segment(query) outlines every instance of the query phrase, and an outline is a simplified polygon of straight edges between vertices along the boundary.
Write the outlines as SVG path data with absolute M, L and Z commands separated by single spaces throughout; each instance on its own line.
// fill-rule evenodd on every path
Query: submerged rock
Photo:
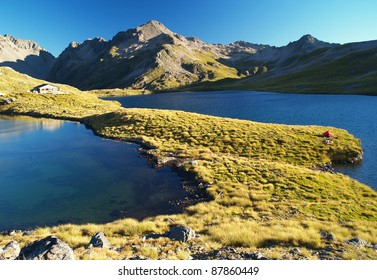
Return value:
M 20 246 L 18 242 L 16 241 L 10 241 L 6 246 L 1 249 L 0 250 L 0 260 L 12 260 L 16 259 L 19 255 L 20 251 Z
M 54 236 L 48 236 L 48 237 L 38 240 L 27 245 L 23 247 L 19 255 L 18 259 L 23 260 L 74 260 L 74 254 L 72 249 L 63 241 Z
M 104 248 L 109 248 L 111 244 L 110 244 L 109 240 L 108 240 L 103 232 L 97 232 L 97 233 L 93 235 L 87 247 L 91 247 L 91 246 L 95 247 Z

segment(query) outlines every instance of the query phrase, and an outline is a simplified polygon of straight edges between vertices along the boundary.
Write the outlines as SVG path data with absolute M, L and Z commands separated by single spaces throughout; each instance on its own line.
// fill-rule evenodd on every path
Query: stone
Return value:
M 35 231 L 33 230 L 25 230 L 22 235 L 25 236 L 30 236 L 35 234 Z
M 361 246 L 368 246 L 369 244 L 366 240 L 359 238 L 354 238 L 349 240 L 346 242 L 352 245 Z
M 16 101 L 16 99 L 14 98 L 7 98 L 9 99 L 5 99 L 1 101 L 0 100 L 0 105 L 8 105 Z
M 109 248 L 111 244 L 110 244 L 109 240 L 108 240 L 103 232 L 97 232 L 97 233 L 93 235 L 87 247 L 91 247 L 91 246 L 95 247 L 104 248 Z
M 48 237 L 35 241 L 29 244 L 22 248 L 20 253 L 18 259 L 23 260 L 74 260 L 74 255 L 73 251 L 65 242 L 54 236 L 48 236 Z
M 322 239 L 325 239 L 327 241 L 333 241 L 334 239 L 334 235 L 331 234 L 325 231 L 321 231 L 320 234 Z
M 258 252 L 254 252 L 256 253 L 249 254 L 248 257 L 249 259 L 254 260 L 268 260 L 270 259 L 266 257 L 262 254 L 264 253 Z
M 196 237 L 195 232 L 192 228 L 185 226 L 179 225 L 170 229 L 169 231 L 165 232 L 164 236 L 172 240 L 177 241 L 186 242 Z
M 0 250 L 0 260 L 15 260 L 19 255 L 21 249 L 19 243 L 16 241 L 10 241 L 6 246 L 1 249 Z
M 189 164 L 193 166 L 197 166 L 199 164 L 197 160 L 192 160 L 188 162 L 190 163 Z
M 297 248 L 293 248 L 295 249 L 292 249 L 288 252 L 293 255 L 297 255 L 301 253 L 301 251 Z

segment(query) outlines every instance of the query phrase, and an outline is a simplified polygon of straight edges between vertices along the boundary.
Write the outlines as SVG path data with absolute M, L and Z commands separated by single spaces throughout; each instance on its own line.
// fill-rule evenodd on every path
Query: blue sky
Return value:
M 147 1 L 109 0 L 105 1 L 89 0 L 67 0 L 63 1 L 51 0 L 2 0 L 0 7 L 1 11 L 0 22 L 0 34 L 10 34 L 18 38 L 34 40 L 57 57 L 68 45 L 72 41 L 82 42 L 88 38 L 99 37 L 110 39 L 118 32 L 135 27 L 153 19 L 160 21 L 170 29 L 175 32 L 185 36 L 195 36 L 208 43 L 229 43 L 239 40 L 281 46 L 298 39 L 305 34 L 311 34 L 319 39 L 324 41 L 342 43 L 372 40 L 377 39 L 377 1 L 373 0 L 241 0 L 199 0 L 179 1 L 167 0 Z

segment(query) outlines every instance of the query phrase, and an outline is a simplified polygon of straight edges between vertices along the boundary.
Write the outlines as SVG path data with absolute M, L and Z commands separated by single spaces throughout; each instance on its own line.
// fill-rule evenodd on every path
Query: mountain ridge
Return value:
M 368 93 L 377 92 L 377 80 L 370 76 L 376 69 L 369 61 L 377 62 L 374 49 L 377 49 L 377 41 L 373 41 L 343 44 L 335 44 L 322 41 L 309 34 L 304 35 L 300 38 L 281 47 L 238 41 L 228 44 L 209 44 L 195 37 L 185 37 L 170 30 L 160 22 L 153 20 L 140 26 L 116 33 L 109 41 L 99 37 L 81 42 L 71 42 L 67 47 L 53 62 L 45 78 L 52 82 L 65 83 L 85 90 L 121 88 L 155 91 L 197 89 L 246 89 L 302 92 L 320 92 L 324 90 L 331 92 L 352 92 L 360 89 Z M 328 82 L 333 77 L 337 77 L 338 84 L 334 85 Z M 352 64 L 347 62 L 347 57 L 357 65 L 357 72 Z M 297 85 L 293 84 L 289 80 L 297 80 Z M 356 54 L 363 51 L 365 56 Z M 327 76 L 321 76 L 320 72 L 326 73 Z M 308 76 L 299 75 L 308 72 Z M 363 68 L 362 63 L 369 66 Z M 343 73 L 341 78 L 337 73 Z M 325 88 L 322 83 L 328 84 Z M 277 86 L 271 87 L 271 83 Z

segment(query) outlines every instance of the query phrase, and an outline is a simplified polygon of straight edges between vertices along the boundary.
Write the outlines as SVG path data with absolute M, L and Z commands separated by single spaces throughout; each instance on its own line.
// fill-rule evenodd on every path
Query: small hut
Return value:
M 43 84 L 31 89 L 32 93 L 49 93 L 56 94 L 60 92 L 60 88 L 57 86 L 56 86 L 49 84 Z

